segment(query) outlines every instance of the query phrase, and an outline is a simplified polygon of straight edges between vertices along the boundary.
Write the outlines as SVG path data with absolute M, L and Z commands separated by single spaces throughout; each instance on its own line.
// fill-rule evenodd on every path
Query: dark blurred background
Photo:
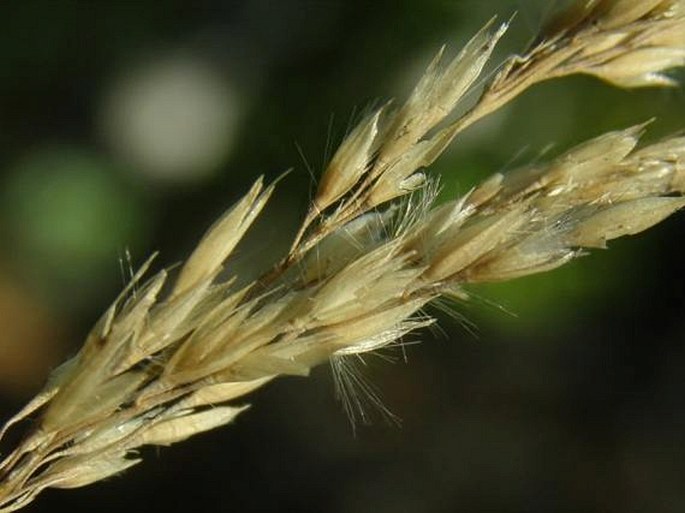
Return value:
M 505 19 L 519 12 L 494 61 L 525 46 L 558 2 L 514 0 L 345 1 L 341 0 L 20 0 L 0 1 L 0 410 L 5 419 L 37 391 L 52 368 L 76 351 L 86 332 L 122 286 L 129 263 L 138 264 L 152 251 L 161 250 L 158 265 L 172 265 L 187 255 L 207 225 L 261 174 L 272 178 L 293 167 L 237 265 L 255 265 L 276 258 L 311 194 L 311 182 L 348 128 L 370 104 L 406 94 L 434 52 L 446 41 L 453 51 L 495 13 Z M 684 214 L 680 214 L 645 234 L 621 241 L 550 274 L 472 290 L 478 300 L 456 307 L 467 325 L 440 313 L 442 332 L 419 334 L 423 343 L 407 347 L 408 364 L 371 359 L 365 373 L 381 390 L 387 407 L 402 419 L 401 428 L 379 420 L 353 432 L 334 397 L 329 369 L 319 368 L 310 379 L 282 379 L 251 397 L 253 405 L 234 425 L 168 449 L 145 451 L 146 461 L 123 476 L 79 490 L 47 492 L 25 511 L 258 512 L 302 511 L 399 513 L 410 512 L 685 512 L 685 331 Z M 579 77 L 538 86 L 506 109 L 465 133 L 432 169 L 443 178 L 445 198 L 462 193 L 490 173 L 555 154 L 584 139 L 655 117 L 648 140 L 685 127 L 683 90 L 618 91 L 589 78 Z

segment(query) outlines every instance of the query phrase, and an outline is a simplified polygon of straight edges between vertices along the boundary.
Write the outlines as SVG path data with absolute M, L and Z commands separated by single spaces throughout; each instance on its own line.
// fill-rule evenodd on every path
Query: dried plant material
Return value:
M 271 377 L 267 377 L 250 381 L 221 383 L 203 387 L 186 398 L 183 403 L 184 407 L 193 408 L 203 406 L 212 406 L 230 401 L 253 391 L 263 386 L 271 380 Z
M 668 2 L 664 0 L 615 0 L 599 2 L 596 8 L 602 14 L 600 21 L 605 28 L 612 28 L 636 21 L 654 11 L 659 7 L 663 8 L 667 6 Z
M 199 412 L 189 411 L 179 412 L 178 416 L 156 423 L 141 433 L 135 441 L 137 445 L 158 445 L 167 446 L 186 439 L 196 434 L 213 429 L 231 422 L 236 416 L 248 407 L 241 407 L 221 406 Z
M 685 205 L 685 199 L 681 198 L 655 197 L 648 197 L 622 202 L 614 206 L 602 209 L 588 218 L 583 220 L 567 235 L 568 244 L 574 246 L 605 248 L 608 240 L 641 232 L 661 221 Z
M 437 250 L 432 258 L 432 264 L 426 272 L 424 278 L 428 281 L 443 281 L 461 272 L 486 254 L 494 250 L 512 236 L 527 220 L 528 215 L 524 209 L 518 208 L 506 212 L 499 213 L 477 220 L 472 224 L 461 229 L 456 233 L 446 232 L 434 243 Z
M 343 142 L 335 154 L 321 178 L 317 192 L 312 205 L 320 212 L 339 199 L 351 189 L 361 178 L 367 170 L 374 156 L 375 146 L 379 129 L 379 120 L 383 110 L 379 110 L 357 126 Z
M 421 310 L 440 295 L 465 297 L 466 284 L 511 279 L 556 268 L 585 253 L 583 248 L 603 248 L 610 239 L 641 232 L 685 206 L 685 137 L 672 137 L 640 148 L 644 124 L 598 136 L 547 162 L 492 176 L 460 198 L 434 206 L 437 186 L 421 169 L 431 164 L 461 131 L 539 82 L 572 74 L 590 74 L 625 87 L 674 85 L 664 71 L 685 64 L 685 3 L 681 0 L 591 0 L 579 2 L 554 21 L 528 51 L 508 59 L 483 90 L 476 104 L 459 118 L 445 121 L 478 79 L 507 25 L 487 24 L 452 61 L 444 63 L 442 50 L 430 65 L 405 104 L 393 112 L 388 105 L 369 115 L 350 133 L 332 159 L 289 251 L 257 280 L 238 287 L 239 280 L 221 279 L 221 269 L 272 195 L 274 184 L 264 187 L 262 178 L 209 229 L 175 279 L 162 270 L 142 284 L 152 260 L 147 261 L 95 326 L 78 354 L 56 372 L 43 391 L 5 425 L 0 435 L 31 417 L 35 420 L 23 441 L 0 464 L 0 513 L 20 509 L 47 487 L 72 488 L 107 478 L 139 463 L 136 450 L 143 445 L 168 445 L 228 423 L 247 407 L 232 404 L 280 375 L 306 376 L 314 365 L 332 361 L 339 395 L 351 417 L 365 419 L 358 391 L 378 406 L 379 398 L 353 365 L 367 354 L 397 343 L 405 334 L 435 322 Z
M 141 459 L 128 459 L 123 452 L 119 454 L 107 454 L 96 458 L 88 457 L 64 458 L 48 468 L 44 479 L 47 486 L 64 489 L 81 487 L 107 478 L 117 474 L 141 462 Z
M 468 42 L 456 58 L 446 65 L 442 63 L 444 47 L 438 54 L 428 68 L 407 101 L 394 118 L 388 137 L 388 142 L 383 145 L 380 155 L 381 159 L 388 162 L 406 154 L 425 134 L 439 123 L 449 114 L 480 75 L 495 46 L 506 30 L 508 25 L 503 24 L 493 32 L 489 29 L 494 23 L 490 22 Z
M 263 191 L 262 179 L 260 178 L 242 200 L 222 216 L 207 232 L 198 246 L 183 267 L 180 275 L 176 281 L 173 294 L 177 295 L 205 280 L 214 277 L 220 270 L 220 266 L 228 257 L 267 202 L 274 188 L 273 184 Z

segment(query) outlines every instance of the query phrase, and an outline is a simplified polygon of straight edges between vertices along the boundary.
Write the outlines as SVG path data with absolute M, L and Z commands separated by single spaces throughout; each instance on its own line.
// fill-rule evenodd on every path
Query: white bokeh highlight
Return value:
M 189 182 L 201 180 L 219 168 L 229 155 L 233 146 L 241 114 L 241 99 L 224 74 L 200 57 L 184 55 L 154 59 L 127 71 L 112 87 L 103 99 L 99 122 L 105 139 L 117 156 L 128 163 L 137 171 L 156 181 L 169 182 Z

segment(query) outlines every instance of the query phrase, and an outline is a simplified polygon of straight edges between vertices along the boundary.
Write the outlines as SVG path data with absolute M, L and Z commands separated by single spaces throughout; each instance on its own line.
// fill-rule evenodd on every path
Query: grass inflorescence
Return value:
M 369 113 L 345 138 L 323 173 L 304 220 L 288 252 L 258 279 L 245 285 L 225 272 L 224 264 L 274 193 L 275 185 L 260 180 L 209 229 L 174 278 L 165 269 L 146 279 L 149 260 L 96 324 L 78 354 L 55 371 L 41 393 L 7 423 L 2 432 L 29 418 L 35 419 L 23 441 L 0 463 L 0 512 L 15 511 L 33 500 L 45 488 L 75 488 L 112 476 L 140 462 L 136 448 L 147 445 L 170 445 L 232 421 L 246 408 L 243 396 L 281 375 L 306 376 L 312 367 L 332 360 L 346 408 L 353 414 L 357 399 L 347 393 L 355 381 L 367 386 L 354 370 L 354 360 L 395 343 L 406 334 L 435 322 L 422 308 L 444 295 L 468 300 L 467 284 L 507 280 L 556 268 L 610 240 L 643 231 L 685 206 L 685 137 L 673 136 L 645 146 L 639 143 L 647 124 L 640 124 L 598 136 L 548 161 L 490 177 L 462 196 L 436 206 L 436 183 L 423 172 L 461 132 L 539 82 L 575 74 L 589 74 L 621 87 L 675 86 L 665 71 L 685 64 L 685 0 L 584 0 L 557 16 L 526 51 L 507 59 L 484 85 L 477 102 L 454 120 L 450 115 L 474 89 L 508 24 L 491 21 L 480 30 L 454 59 L 446 60 L 441 49 L 403 105 L 389 103 Z

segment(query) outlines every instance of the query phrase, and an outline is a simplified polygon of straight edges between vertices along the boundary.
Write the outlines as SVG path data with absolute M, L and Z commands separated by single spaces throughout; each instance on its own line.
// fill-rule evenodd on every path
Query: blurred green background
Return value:
M 0 3 L 0 405 L 5 418 L 38 390 L 51 368 L 76 351 L 90 326 L 122 286 L 130 267 L 160 249 L 158 265 L 171 266 L 187 255 L 206 227 L 262 173 L 271 179 L 293 167 L 238 262 L 248 272 L 278 257 L 310 196 L 312 180 L 363 109 L 392 97 L 404 97 L 436 49 L 446 41 L 453 52 L 493 14 L 516 17 L 493 62 L 522 49 L 559 2 L 512 0 L 345 1 L 341 0 L 120 0 L 5 0 Z M 683 234 L 685 219 L 682 214 L 643 235 L 625 240 L 550 274 L 474 289 L 477 301 L 455 307 L 466 323 L 441 315 L 442 332 L 416 335 L 425 343 L 407 347 L 409 365 L 370 361 L 368 376 L 382 391 L 387 406 L 403 420 L 400 428 L 380 422 L 353 433 L 334 399 L 328 369 L 319 369 L 310 380 L 285 379 L 254 395 L 254 407 L 233 426 L 167 450 L 149 452 L 147 462 L 122 477 L 81 490 L 47 493 L 25 511 L 137 511 L 518 512 L 685 512 L 685 380 Z M 648 140 L 685 127 L 685 96 L 682 90 L 619 91 L 589 78 L 579 77 L 537 86 L 514 103 L 464 134 L 431 170 L 442 177 L 445 199 L 464 192 L 487 175 L 555 154 L 584 139 L 655 117 Z

